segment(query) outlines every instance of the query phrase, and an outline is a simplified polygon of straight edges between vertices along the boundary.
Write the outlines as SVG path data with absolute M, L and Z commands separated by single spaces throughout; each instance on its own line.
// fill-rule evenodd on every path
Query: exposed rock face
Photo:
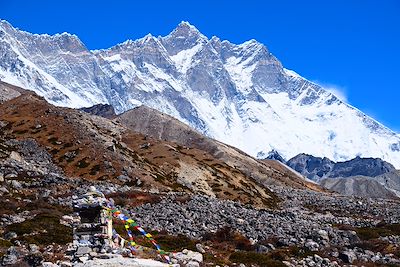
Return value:
M 286 160 L 275 150 L 271 150 L 273 151 L 270 151 L 267 155 L 266 159 L 272 160 L 276 160 L 286 164 Z
M 376 177 L 374 177 L 374 179 L 384 185 L 385 187 L 395 191 L 400 197 L 400 170 L 396 170 L 394 171 L 388 172 L 380 175 Z
M 397 198 L 396 194 L 392 191 L 388 189 L 374 178 L 362 176 L 353 176 L 355 177 L 337 178 L 325 178 L 320 181 L 320 185 L 326 188 L 344 195 L 364 197 L 377 198 Z
M 81 110 L 88 113 L 106 118 L 112 119 L 116 117 L 116 114 L 114 109 L 111 105 L 105 104 L 97 104 L 87 108 L 83 108 L 79 109 Z
M 3 82 L 0 81 L 0 104 L 8 100 L 12 99 L 21 95 L 21 92 L 24 91 L 24 90 L 18 87 L 11 85 L 7 83 Z
M 289 166 L 303 175 L 315 181 L 318 181 L 323 178 L 349 177 L 359 175 L 373 177 L 396 170 L 393 165 L 378 158 L 363 158 L 357 157 L 351 160 L 343 162 L 334 162 L 327 158 L 320 158 L 305 154 L 300 154 L 295 157 L 287 161 L 287 165 Z
M 166 140 L 178 143 L 179 144 L 190 147 L 194 147 L 208 151 L 212 154 L 217 155 L 218 151 L 218 141 L 208 138 L 192 128 L 176 119 L 155 109 L 145 106 L 141 106 L 120 114 L 116 119 L 116 121 L 133 130 L 161 140 Z
M 155 108 L 188 124 L 200 132 L 218 140 L 236 147 L 253 156 L 263 155 L 275 148 L 286 159 L 303 152 L 331 158 L 336 161 L 348 160 L 358 155 L 365 157 L 380 157 L 400 168 L 400 136 L 342 101 L 319 86 L 284 68 L 263 44 L 253 40 L 237 45 L 214 37 L 209 39 L 188 23 L 183 22 L 167 36 L 159 37 L 148 35 L 138 40 L 125 42 L 105 50 L 91 51 L 75 36 L 66 33 L 53 35 L 35 35 L 15 29 L 5 21 L 0 21 L 0 79 L 27 88 L 31 88 L 54 104 L 71 107 L 86 107 L 101 103 L 111 104 L 120 113 L 142 104 Z M 344 121 L 353 126 L 350 133 L 342 126 Z

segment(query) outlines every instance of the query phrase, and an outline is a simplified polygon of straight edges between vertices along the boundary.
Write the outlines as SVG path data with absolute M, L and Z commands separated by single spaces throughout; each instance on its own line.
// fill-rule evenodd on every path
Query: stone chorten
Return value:
M 99 192 L 94 186 L 91 186 L 88 192 L 77 199 L 73 201 L 73 203 L 75 222 L 73 226 L 73 244 L 75 252 L 74 254 L 73 261 L 78 262 L 76 261 L 84 262 L 92 258 L 101 257 L 101 254 L 111 253 L 113 248 L 112 235 L 112 219 L 103 207 L 106 206 L 107 201 L 103 193 Z

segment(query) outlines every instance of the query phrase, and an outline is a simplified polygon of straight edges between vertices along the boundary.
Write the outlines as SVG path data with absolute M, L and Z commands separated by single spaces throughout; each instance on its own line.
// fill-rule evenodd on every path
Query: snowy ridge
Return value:
M 89 51 L 77 37 L 69 34 L 45 35 L 32 34 L 15 29 L 8 22 L 0 21 L 0 79 L 16 85 L 33 89 L 52 103 L 60 106 L 77 107 L 90 106 L 97 103 L 109 103 L 120 113 L 143 104 L 175 117 L 211 137 L 237 147 L 254 156 L 263 157 L 274 149 L 287 159 L 302 152 L 339 161 L 348 160 L 357 156 L 381 158 L 400 168 L 400 136 L 355 108 L 347 104 L 319 86 L 303 78 L 295 72 L 284 68 L 265 46 L 253 40 L 237 45 L 215 37 L 209 39 L 187 22 L 182 22 L 166 37 L 155 37 L 149 34 L 139 40 L 129 40 L 108 49 Z

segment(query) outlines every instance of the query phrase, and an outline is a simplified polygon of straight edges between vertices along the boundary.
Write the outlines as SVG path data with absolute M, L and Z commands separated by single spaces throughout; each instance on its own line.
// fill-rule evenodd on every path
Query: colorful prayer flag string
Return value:
M 162 250 L 153 237 L 150 233 L 148 233 L 141 227 L 135 221 L 124 214 L 119 210 L 115 207 L 103 207 L 110 212 L 112 217 L 118 219 L 123 223 L 129 238 L 128 244 L 132 252 L 136 252 L 135 246 L 136 244 L 134 241 L 133 235 L 131 229 L 130 231 L 130 227 L 139 232 L 150 241 L 156 249 L 161 257 L 168 263 L 170 264 L 170 259 L 169 257 L 164 250 Z M 123 238 L 116 233 L 115 229 L 113 229 L 113 234 L 115 230 L 115 232 L 119 237 L 120 238 L 124 240 Z M 106 203 L 110 206 L 111 203 Z

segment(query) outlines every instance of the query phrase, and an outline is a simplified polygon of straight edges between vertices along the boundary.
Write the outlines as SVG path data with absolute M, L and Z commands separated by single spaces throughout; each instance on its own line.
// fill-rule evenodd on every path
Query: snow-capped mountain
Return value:
M 336 160 L 347 160 L 357 156 L 382 158 L 400 168 L 400 136 L 317 85 L 308 81 L 292 71 L 285 69 L 263 44 L 253 40 L 237 45 L 215 37 L 209 39 L 187 22 L 183 22 L 166 37 L 155 37 L 150 34 L 136 41 L 129 40 L 108 49 L 91 51 L 74 35 L 66 33 L 51 36 L 27 33 L 14 28 L 7 21 L 0 21 L 0 80 L 34 90 L 53 104 L 76 108 L 101 103 L 112 104 L 118 113 L 143 104 L 173 116 L 211 137 L 237 147 L 254 156 L 265 157 L 270 150 L 275 150 L 288 159 L 300 153 L 306 153 Z

